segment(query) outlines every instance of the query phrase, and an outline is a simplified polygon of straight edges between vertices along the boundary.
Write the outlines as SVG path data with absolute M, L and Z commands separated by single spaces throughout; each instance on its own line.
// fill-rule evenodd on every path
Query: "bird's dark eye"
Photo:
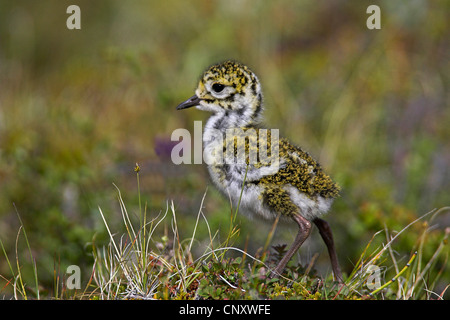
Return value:
M 225 87 L 225 85 L 218 83 L 214 83 L 212 86 L 212 90 L 216 92 L 217 93 L 218 93 L 222 92 Z

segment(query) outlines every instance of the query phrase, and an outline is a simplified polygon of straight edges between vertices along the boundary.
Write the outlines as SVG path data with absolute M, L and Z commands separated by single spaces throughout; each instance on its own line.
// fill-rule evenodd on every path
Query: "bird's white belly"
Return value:
M 220 180 L 220 177 L 214 169 L 209 167 L 212 180 L 218 189 L 224 194 L 226 198 L 230 200 L 234 211 L 238 208 L 238 212 L 243 214 L 250 218 L 259 218 L 271 221 L 275 219 L 278 214 L 263 204 L 262 196 L 263 187 L 255 184 L 246 184 L 242 191 L 243 185 L 242 181 L 234 180 Z

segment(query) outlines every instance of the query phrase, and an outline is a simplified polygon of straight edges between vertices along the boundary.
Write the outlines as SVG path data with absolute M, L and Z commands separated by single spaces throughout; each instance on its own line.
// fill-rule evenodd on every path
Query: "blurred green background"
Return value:
M 211 1 L 1 1 L 0 6 L 0 237 L 10 258 L 15 261 L 16 239 L 20 225 L 17 212 L 23 221 L 37 265 L 40 284 L 51 292 L 54 281 L 54 270 L 76 264 L 81 266 L 85 284 L 92 270 L 91 243 L 107 244 L 106 232 L 98 210 L 99 205 L 110 222 L 111 229 L 121 233 L 121 218 L 115 183 L 121 191 L 129 212 L 138 215 L 138 194 L 134 165 L 139 162 L 141 194 L 151 216 L 166 210 L 167 201 L 174 200 L 181 237 L 191 236 L 203 194 L 208 189 L 203 210 L 213 230 L 228 231 L 230 205 L 211 187 L 204 165 L 173 165 L 170 160 L 171 132 L 179 127 L 193 131 L 193 120 L 206 120 L 209 115 L 196 110 L 176 112 L 177 104 L 191 96 L 201 73 L 207 66 L 231 57 L 248 64 L 260 78 L 265 93 L 266 121 L 271 128 L 281 128 L 282 135 L 314 154 L 344 190 L 327 219 L 333 228 L 343 269 L 349 273 L 371 236 L 386 226 L 392 231 L 398 231 L 424 213 L 450 204 L 449 25 L 450 1 L 427 1 L 253 1 L 247 0 Z M 254 252 L 263 245 L 270 227 L 239 217 L 241 234 L 234 245 Z M 321 253 L 316 267 L 324 273 L 331 272 L 325 248 L 316 230 L 299 255 L 305 264 L 317 252 Z M 400 240 L 396 249 L 406 255 L 417 246 L 417 235 L 424 226 L 419 224 Z M 449 213 L 439 216 L 429 234 L 437 239 L 430 244 L 429 254 L 433 253 L 445 227 L 450 226 Z M 81 7 L 81 30 L 68 30 L 66 9 L 72 3 Z M 381 30 L 368 30 L 366 7 L 377 3 L 381 9 Z M 19 237 L 17 252 L 21 258 L 22 272 L 33 282 L 31 264 L 23 238 Z M 2 254 L 0 260 L 0 294 L 8 292 L 9 269 Z M 278 228 L 274 243 L 292 242 L 292 230 Z M 207 231 L 202 226 L 195 237 L 208 243 Z M 170 228 L 170 218 L 160 232 Z

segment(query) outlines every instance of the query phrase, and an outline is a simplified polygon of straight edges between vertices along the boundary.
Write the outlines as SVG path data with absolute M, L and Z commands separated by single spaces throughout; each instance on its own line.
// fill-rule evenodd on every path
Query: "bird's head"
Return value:
M 226 61 L 210 67 L 204 72 L 200 80 L 194 96 L 178 105 L 177 110 L 179 110 L 195 106 L 198 109 L 218 113 L 235 114 L 240 117 L 245 117 L 249 120 L 258 121 L 262 111 L 262 95 L 260 82 L 257 77 L 247 66 L 235 61 Z

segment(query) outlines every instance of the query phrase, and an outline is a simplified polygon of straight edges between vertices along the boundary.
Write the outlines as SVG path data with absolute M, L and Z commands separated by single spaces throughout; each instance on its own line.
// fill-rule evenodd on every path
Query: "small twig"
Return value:
M 233 285 L 229 282 L 221 275 L 219 275 L 219 278 L 222 280 L 228 285 L 232 288 L 235 289 L 239 288 L 238 287 Z M 239 289 L 243 292 L 247 292 L 244 289 L 240 288 Z

